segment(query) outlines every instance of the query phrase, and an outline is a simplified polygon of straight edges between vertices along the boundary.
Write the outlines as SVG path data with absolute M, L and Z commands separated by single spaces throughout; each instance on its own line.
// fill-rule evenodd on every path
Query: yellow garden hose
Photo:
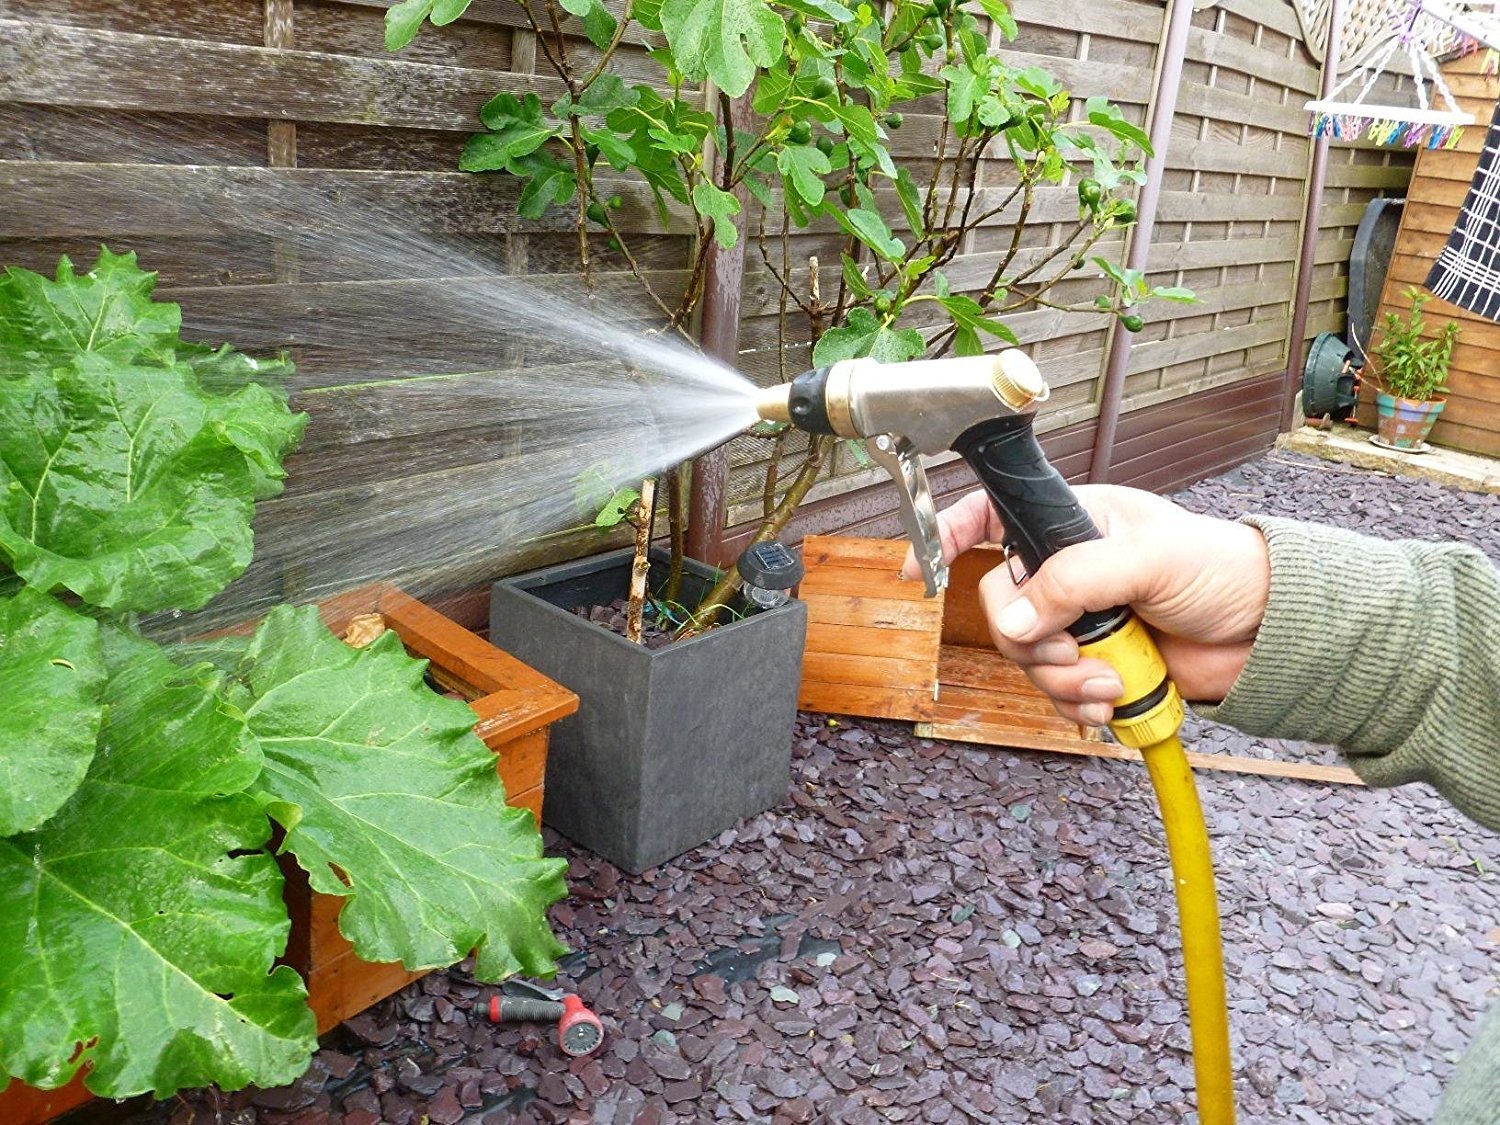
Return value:
M 1196 786 L 1180 738 L 1176 735 L 1141 750 L 1160 806 L 1172 868 L 1181 929 L 1188 1006 L 1201 1125 L 1233 1125 L 1235 1115 L 1221 931 L 1208 836 Z
M 1196 786 L 1178 733 L 1185 713 L 1179 692 L 1167 677 L 1167 668 L 1147 628 L 1133 615 L 1116 632 L 1079 647 L 1083 656 L 1105 660 L 1118 671 L 1125 688 L 1111 729 L 1120 743 L 1141 750 L 1159 803 L 1172 868 L 1182 936 L 1188 1006 L 1201 1125 L 1234 1125 L 1235 1111 L 1221 932 L 1208 835 Z

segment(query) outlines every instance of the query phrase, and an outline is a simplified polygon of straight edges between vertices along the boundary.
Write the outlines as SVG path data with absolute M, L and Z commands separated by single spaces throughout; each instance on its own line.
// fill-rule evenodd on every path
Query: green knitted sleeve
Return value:
M 1266 536 L 1272 562 L 1269 605 L 1246 667 L 1221 705 L 1196 708 L 1203 715 L 1254 735 L 1334 744 L 1345 750 L 1356 773 L 1374 787 L 1428 781 L 1465 813 L 1489 827 L 1500 829 L 1500 575 L 1482 552 L 1461 545 L 1373 539 L 1342 530 L 1253 515 L 1244 520 Z

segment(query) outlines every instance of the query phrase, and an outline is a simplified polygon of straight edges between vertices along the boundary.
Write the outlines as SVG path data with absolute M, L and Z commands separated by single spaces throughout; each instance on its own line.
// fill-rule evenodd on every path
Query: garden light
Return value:
M 743 584 L 743 593 L 750 603 L 762 609 L 771 609 L 789 602 L 792 590 L 804 577 L 804 565 L 780 541 L 772 539 L 751 545 L 739 558 L 737 568 Z

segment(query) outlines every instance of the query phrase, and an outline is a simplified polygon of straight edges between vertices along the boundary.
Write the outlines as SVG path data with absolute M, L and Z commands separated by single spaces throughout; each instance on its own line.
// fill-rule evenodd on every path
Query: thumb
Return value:
M 1139 536 L 1128 534 L 1070 546 L 1052 557 L 1018 589 L 1000 567 L 997 572 L 1004 581 L 986 579 L 981 591 L 985 609 L 997 632 L 1011 642 L 1030 644 L 1061 632 L 1085 613 L 1143 601 L 1158 579 L 1159 562 Z

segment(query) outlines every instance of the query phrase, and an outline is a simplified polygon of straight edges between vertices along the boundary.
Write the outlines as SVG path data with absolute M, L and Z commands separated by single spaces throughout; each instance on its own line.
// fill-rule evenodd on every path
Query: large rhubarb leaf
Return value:
M 0 380 L 0 554 L 17 574 L 44 592 L 66 587 L 91 604 L 115 610 L 198 609 L 243 571 L 251 560 L 253 502 L 261 481 L 296 437 L 295 417 L 266 389 L 251 384 L 228 396 L 204 394 L 187 368 L 131 366 L 97 354 L 84 354 L 69 365 Z
M 9 268 L 0 284 L 0 375 L 14 375 L 67 364 L 80 353 L 98 353 L 122 362 L 173 363 L 181 322 L 179 306 L 151 300 L 157 274 L 138 269 L 135 253 L 116 255 L 103 248 L 93 269 L 79 277 L 67 256 L 60 258 L 55 281 L 19 268 Z
M 48 596 L 23 587 L 14 597 L 0 599 L 0 700 L 6 701 L 0 708 L 0 837 L 34 829 L 48 819 L 77 790 L 93 757 L 102 714 L 101 696 L 105 677 L 97 621 L 65 607 Z
M 251 556 L 250 520 L 253 501 L 281 491 L 282 460 L 300 438 L 306 419 L 289 411 L 277 380 L 288 366 L 179 340 L 179 307 L 150 300 L 156 275 L 139 270 L 133 254 L 115 255 L 104 249 L 91 273 L 79 277 L 64 257 L 54 280 L 13 268 L 0 279 L 0 561 L 43 592 L 64 588 L 103 608 L 146 611 L 199 608 L 244 570 Z
M 94 762 L 78 792 L 38 831 L 0 840 L 0 1067 L 30 1083 L 50 1087 L 65 1083 L 88 1060 L 95 1064 L 86 1084 L 97 1093 L 117 1098 L 153 1090 L 162 1098 L 185 1086 L 285 1083 L 300 1075 L 315 1045 L 314 1023 L 300 978 L 289 968 L 272 969 L 288 930 L 278 868 L 262 848 L 270 832 L 267 818 L 245 788 L 258 776 L 261 758 L 238 713 L 217 693 L 217 676 L 202 668 L 187 673 L 133 633 L 103 629 L 105 717 Z
M 476 975 L 493 981 L 513 973 L 548 974 L 562 950 L 545 923 L 546 908 L 565 894 L 564 860 L 545 857 L 530 812 L 507 806 L 492 754 L 472 732 L 474 714 L 466 705 L 436 696 L 421 682 L 426 663 L 408 657 L 393 631 L 358 651 L 335 639 L 312 608 L 279 607 L 266 618 L 246 651 L 242 673 L 247 695 L 237 699 L 264 754 L 263 801 L 286 829 L 286 842 L 318 891 L 347 896 L 338 927 L 367 961 L 401 960 L 411 970 L 449 965 L 477 950 Z

